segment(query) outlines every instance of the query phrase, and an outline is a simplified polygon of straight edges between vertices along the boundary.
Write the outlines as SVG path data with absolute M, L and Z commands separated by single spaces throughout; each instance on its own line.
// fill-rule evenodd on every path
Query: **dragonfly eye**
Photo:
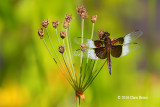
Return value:
M 110 33 L 106 32 L 104 32 L 104 37 L 109 36 L 110 36 Z

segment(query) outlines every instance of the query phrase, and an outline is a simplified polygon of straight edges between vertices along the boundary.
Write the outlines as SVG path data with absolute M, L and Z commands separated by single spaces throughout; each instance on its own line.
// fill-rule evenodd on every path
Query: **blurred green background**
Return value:
M 88 0 L 84 1 L 66 0 L 1 0 L 0 3 L 0 107 L 68 107 L 75 106 L 74 100 L 75 96 L 74 90 L 72 88 L 65 79 L 61 72 L 59 72 L 58 68 L 53 61 L 42 40 L 40 40 L 37 33 L 39 28 L 41 28 L 41 22 L 47 18 L 51 21 L 59 20 L 64 22 L 64 15 L 70 13 L 71 13 L 73 17 L 77 17 L 76 12 L 76 7 L 83 4 L 86 8 L 89 15 L 97 14 L 98 18 L 95 24 L 95 31 L 94 35 L 97 35 L 97 30 L 104 30 L 110 32 L 111 37 L 118 37 L 123 36 L 137 29 L 141 29 L 144 33 L 138 41 L 141 46 L 139 49 L 123 57 L 117 59 L 112 57 L 111 59 L 112 63 L 112 76 L 109 75 L 107 65 L 103 69 L 92 84 L 85 92 L 85 101 L 82 101 L 82 106 L 89 107 L 117 106 L 150 107 L 160 107 L 160 41 L 160 14 L 158 10 L 160 10 L 160 1 L 156 0 Z M 71 23 L 70 34 L 73 37 L 78 37 L 81 31 L 79 19 L 75 18 Z M 137 100 L 118 99 L 118 96 L 144 96 L 149 99 Z M 91 23 L 90 19 L 86 19 L 85 24 L 85 34 L 91 34 Z M 52 28 L 51 23 L 48 27 Z

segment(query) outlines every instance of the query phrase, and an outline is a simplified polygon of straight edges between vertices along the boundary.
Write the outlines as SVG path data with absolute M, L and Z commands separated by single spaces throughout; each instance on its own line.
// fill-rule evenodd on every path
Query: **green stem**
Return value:
M 92 28 L 91 37 L 91 41 L 93 39 L 94 27 L 94 23 L 92 23 Z M 88 64 L 88 59 L 89 55 L 87 55 L 87 62 Z
M 74 80 L 76 77 L 75 77 L 75 71 L 74 70 L 76 70 L 74 69 L 73 62 L 72 62 L 71 52 L 70 52 L 70 45 L 69 45 L 69 40 L 68 39 L 69 39 L 68 35 L 67 35 L 67 38 L 66 39 L 67 39 L 67 46 L 68 46 L 69 58 L 71 62 L 71 67 L 72 67 L 72 70 L 74 75 Z M 66 32 L 67 32 L 67 29 L 66 29 Z M 68 34 L 68 33 L 67 34 Z
M 70 71 L 71 71 L 72 77 L 73 79 L 73 75 L 70 63 L 67 52 L 67 49 L 65 53 L 64 53 L 67 60 Z M 63 38 L 63 43 L 64 47 L 66 47 L 65 44 L 65 42 Z
M 45 45 L 51 56 L 54 61 L 60 70 L 63 74 L 67 80 L 71 85 L 75 90 L 75 85 L 74 87 L 72 83 L 71 82 L 71 81 L 65 74 L 57 62 L 53 56 L 46 43 L 44 39 L 43 40 L 43 41 Z
M 79 84 L 77 82 L 77 78 L 75 68 L 74 64 L 73 55 L 71 55 L 72 63 L 74 74 L 75 74 L 76 84 Z M 68 34 L 67 32 L 68 36 L 67 36 L 69 40 L 69 44 L 71 53 L 73 53 L 72 48 L 71 42 L 69 34 L 69 26 L 68 29 Z
M 57 29 L 55 29 L 57 38 L 59 45 L 60 45 L 59 37 L 58 36 Z
M 79 85 L 80 86 L 81 82 L 80 84 L 81 80 L 81 76 L 82 74 L 81 69 L 83 56 L 83 52 L 81 50 L 81 54 L 80 65 L 80 72 Z M 81 40 L 81 44 L 83 44 L 83 39 L 84 27 L 84 20 L 83 17 L 81 23 L 82 31 Z
M 76 107 L 81 107 L 80 100 L 80 96 L 78 96 L 76 102 Z
M 83 39 L 84 27 L 84 19 L 82 18 L 81 24 L 82 28 L 82 32 L 81 39 L 81 44 L 83 44 Z M 81 58 L 80 65 L 82 62 L 82 51 L 81 54 Z

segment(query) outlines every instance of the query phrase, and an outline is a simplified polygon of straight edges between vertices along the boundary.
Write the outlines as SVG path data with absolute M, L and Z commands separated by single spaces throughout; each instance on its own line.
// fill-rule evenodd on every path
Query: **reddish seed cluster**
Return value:
M 44 30 L 42 28 L 38 30 L 38 34 L 41 39 L 43 38 L 44 34 Z
M 103 39 L 104 31 L 100 30 L 101 31 L 98 31 L 99 38 L 102 39 Z
M 92 23 L 95 23 L 97 19 L 97 15 L 92 15 L 91 18 Z
M 65 21 L 61 24 L 63 24 L 63 26 L 65 29 L 69 27 L 68 26 L 71 24 L 67 21 Z
M 60 53 L 64 53 L 65 49 L 65 47 L 63 46 L 59 46 L 59 51 Z
M 83 51 L 83 53 L 86 49 L 86 44 L 81 44 L 80 47 L 81 47 L 81 51 Z
M 65 18 L 68 23 L 72 20 L 72 15 L 68 14 L 68 16 L 66 13 Z
M 58 27 L 59 23 L 59 21 L 54 21 L 53 23 L 52 21 L 52 26 L 56 29 Z
M 88 15 L 85 7 L 83 6 L 78 6 L 77 9 L 77 13 L 83 17 L 81 18 L 88 18 Z
M 45 19 L 42 23 L 42 26 L 46 28 L 47 27 L 49 23 L 48 18 L 47 18 L 46 22 Z
M 60 34 L 60 35 L 63 40 L 66 36 L 66 31 L 61 31 Z

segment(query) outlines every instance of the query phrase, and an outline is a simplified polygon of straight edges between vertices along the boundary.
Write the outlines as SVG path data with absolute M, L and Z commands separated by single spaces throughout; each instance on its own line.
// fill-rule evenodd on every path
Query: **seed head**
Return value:
M 77 13 L 83 17 L 81 18 L 88 18 L 88 15 L 85 7 L 83 6 L 78 6 L 77 9 Z
M 63 26 L 65 29 L 68 28 L 69 24 L 69 22 L 65 21 L 61 24 L 63 24 Z
M 98 34 L 100 39 L 103 39 L 104 31 L 100 30 L 99 29 Z
M 80 16 L 83 12 L 87 11 L 86 10 L 83 5 L 82 6 L 78 6 L 77 8 L 77 12 Z
M 63 40 L 66 36 L 66 31 L 61 31 L 60 34 L 60 35 Z
M 55 21 L 53 22 L 52 23 L 53 27 L 56 29 L 58 27 L 59 23 L 59 21 Z
M 72 15 L 68 14 L 68 16 L 66 13 L 65 18 L 68 23 L 72 20 Z
M 59 51 L 60 53 L 64 53 L 65 49 L 65 47 L 63 46 L 59 46 Z
M 47 27 L 49 23 L 48 18 L 47 18 L 46 22 L 45 20 L 43 21 L 42 22 L 42 26 L 46 28 Z
M 83 51 L 83 53 L 86 49 L 86 44 L 81 44 L 80 47 L 81 47 L 81 51 Z
M 82 18 L 85 19 L 83 18 L 88 18 L 88 15 L 86 11 L 82 13 Z
M 95 23 L 97 19 L 97 15 L 92 15 L 91 18 L 92 23 Z
M 42 28 L 38 30 L 38 34 L 41 40 L 43 38 L 44 34 L 44 30 Z

